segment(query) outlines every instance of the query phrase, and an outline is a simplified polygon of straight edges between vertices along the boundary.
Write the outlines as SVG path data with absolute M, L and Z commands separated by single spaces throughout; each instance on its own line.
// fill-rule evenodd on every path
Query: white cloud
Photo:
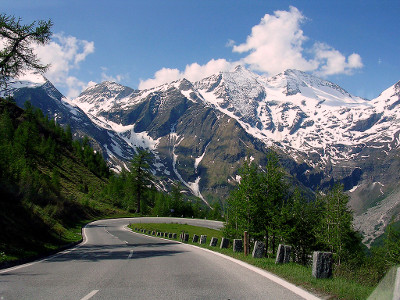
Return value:
M 232 47 L 233 52 L 244 55 L 238 62 L 229 62 L 224 59 L 212 60 L 203 66 L 195 63 L 186 66 L 184 72 L 176 69 L 163 68 L 155 73 L 153 78 L 140 81 L 139 89 L 149 88 L 184 77 L 190 80 L 198 80 L 217 72 L 230 70 L 238 64 L 247 65 L 250 69 L 271 75 L 279 73 L 287 69 L 297 69 L 311 72 L 324 77 L 336 74 L 344 74 L 351 75 L 355 70 L 363 67 L 361 56 L 356 53 L 347 56 L 325 43 L 317 42 L 306 48 L 306 43 L 309 39 L 304 33 L 300 26 L 308 19 L 295 7 L 291 6 L 288 11 L 276 11 L 272 14 L 266 14 L 257 25 L 253 27 L 245 42 L 238 45 L 230 39 L 225 46 Z
M 360 55 L 353 53 L 347 58 L 337 50 L 323 43 L 316 43 L 314 46 L 315 59 L 319 62 L 319 68 L 314 72 L 317 74 L 323 76 L 327 76 L 341 73 L 351 75 L 354 69 L 358 69 L 363 67 L 362 61 Z
M 109 75 L 106 73 L 108 70 L 108 69 L 104 67 L 100 68 L 103 70 L 101 74 L 101 81 L 107 81 L 116 82 L 120 82 L 128 77 L 127 75 L 118 74 L 115 76 Z
M 300 11 L 294 7 L 290 7 L 289 11 L 275 11 L 273 15 L 266 14 L 261 20 L 260 24 L 254 26 L 245 43 L 233 47 L 233 52 L 244 53 L 250 53 L 241 60 L 252 68 L 252 69 L 270 74 L 278 73 L 289 68 L 298 69 L 304 71 L 311 71 L 321 76 L 327 76 L 337 74 L 351 74 L 353 70 L 363 67 L 362 61 L 360 55 L 354 53 L 347 57 L 332 47 L 322 42 L 316 42 L 311 49 L 304 49 L 304 44 L 309 38 L 302 33 L 301 25 L 306 19 Z M 307 59 L 304 55 L 306 53 L 311 54 L 311 57 Z
M 54 84 L 61 87 L 67 88 L 67 97 L 71 98 L 75 98 L 88 84 L 71 75 L 70 72 L 74 69 L 78 69 L 81 62 L 85 60 L 88 55 L 94 52 L 94 42 L 90 42 L 85 40 L 80 40 L 72 36 L 66 36 L 63 34 L 54 34 L 51 42 L 45 45 L 35 45 L 34 48 L 41 62 L 45 64 L 51 64 L 50 68 L 45 74 L 48 79 Z
M 163 68 L 155 73 L 153 78 L 145 80 L 141 80 L 139 85 L 139 89 L 146 89 L 161 85 L 178 79 L 185 78 L 191 81 L 197 81 L 203 78 L 222 71 L 227 71 L 233 68 L 234 64 L 229 62 L 224 59 L 219 59 L 215 60 L 213 59 L 204 65 L 200 65 L 197 63 L 188 64 L 183 72 L 176 69 Z
M 262 18 L 260 23 L 252 28 L 251 33 L 247 38 L 245 43 L 233 47 L 233 52 L 242 53 L 249 53 L 242 60 L 244 63 L 249 65 L 251 69 L 271 74 L 275 74 L 289 68 L 293 68 L 308 71 L 316 69 L 317 65 L 315 61 L 307 59 L 303 57 L 303 43 L 308 39 L 300 28 L 300 25 L 304 22 L 305 18 L 298 9 L 291 6 L 289 11 L 275 11 L 274 15 L 267 14 Z

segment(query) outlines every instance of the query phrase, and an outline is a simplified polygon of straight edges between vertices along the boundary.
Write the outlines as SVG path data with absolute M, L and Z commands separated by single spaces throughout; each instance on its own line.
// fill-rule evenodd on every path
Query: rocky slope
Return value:
M 400 115 L 400 82 L 385 91 L 376 99 L 369 101 L 352 95 L 333 83 L 296 70 L 288 70 L 269 78 L 257 75 L 240 66 L 232 72 L 219 73 L 197 82 L 190 82 L 184 79 L 147 90 L 136 90 L 110 82 L 104 82 L 87 89 L 76 99 L 70 101 L 57 94 L 49 82 L 29 89 L 20 88 L 14 91 L 17 99 L 24 98 L 18 93 L 43 93 L 30 98 L 40 99 L 36 105 L 43 108 L 62 122 L 70 122 L 74 130 L 88 134 L 94 138 L 112 164 L 118 169 L 132 157 L 134 147 L 145 147 L 151 149 L 156 155 L 155 171 L 160 177 L 160 188 L 167 180 L 178 179 L 195 195 L 209 202 L 226 197 L 231 186 L 236 181 L 237 170 L 247 155 L 262 165 L 268 148 L 272 147 L 281 154 L 282 162 L 292 177 L 311 189 L 328 186 L 341 181 L 351 196 L 351 205 L 356 215 L 355 224 L 365 235 L 367 244 L 380 234 L 392 216 L 399 216 L 400 206 L 397 200 L 400 193 L 398 186 Z

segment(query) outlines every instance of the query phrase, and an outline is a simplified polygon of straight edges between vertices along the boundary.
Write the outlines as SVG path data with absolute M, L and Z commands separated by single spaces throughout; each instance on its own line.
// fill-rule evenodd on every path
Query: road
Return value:
M 95 299 L 318 299 L 306 292 L 282 281 L 268 279 L 263 271 L 234 261 L 197 247 L 131 232 L 124 227 L 131 222 L 153 222 L 153 219 L 127 219 L 100 220 L 89 224 L 84 228 L 85 241 L 78 246 L 40 261 L 0 271 L 0 299 L 79 299 L 84 300 Z M 196 223 L 205 227 L 219 228 L 219 223 L 214 221 L 183 219 L 169 220 L 190 224 Z

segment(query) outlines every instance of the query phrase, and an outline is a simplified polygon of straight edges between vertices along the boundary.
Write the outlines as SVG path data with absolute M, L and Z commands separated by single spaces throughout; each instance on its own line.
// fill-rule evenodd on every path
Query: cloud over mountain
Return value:
M 75 76 L 71 75 L 71 71 L 80 67 L 80 63 L 84 61 L 89 54 L 93 53 L 95 49 L 93 40 L 92 42 L 75 38 L 77 37 L 69 36 L 62 34 L 54 34 L 51 43 L 44 45 L 34 45 L 35 51 L 42 62 L 46 64 L 51 64 L 51 66 L 46 73 L 46 77 L 55 84 L 62 87 L 66 87 L 68 90 L 67 97 L 72 98 L 76 97 L 82 90 L 88 86 L 88 83 L 82 81 Z
M 309 39 L 304 33 L 300 26 L 308 19 L 295 7 L 291 6 L 288 11 L 276 11 L 272 14 L 265 14 L 260 23 L 252 27 L 251 32 L 247 37 L 245 42 L 236 45 L 232 39 L 228 41 L 227 46 L 232 47 L 232 51 L 244 55 L 239 61 L 231 62 L 223 58 L 217 59 L 211 59 L 208 63 L 201 65 L 194 63 L 187 65 L 184 71 L 164 67 L 155 73 L 153 78 L 140 81 L 139 89 L 151 88 L 177 79 L 184 78 L 194 81 L 220 71 L 231 71 L 236 65 L 241 64 L 247 65 L 252 70 L 270 75 L 278 73 L 283 69 L 295 69 L 312 72 L 319 76 L 325 77 L 337 74 L 351 75 L 355 70 L 363 67 L 361 56 L 356 53 L 346 56 L 333 47 L 323 42 L 317 41 L 312 46 L 306 47 L 306 43 Z

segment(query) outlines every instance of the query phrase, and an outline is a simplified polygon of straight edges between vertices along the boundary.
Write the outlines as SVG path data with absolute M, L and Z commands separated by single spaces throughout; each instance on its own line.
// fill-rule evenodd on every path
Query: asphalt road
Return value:
M 264 271 L 193 246 L 143 235 L 129 231 L 123 227 L 132 222 L 154 222 L 154 219 L 161 222 L 161 218 L 142 218 L 134 220 L 128 219 L 102 220 L 91 223 L 84 228 L 85 241 L 78 246 L 40 261 L 0 271 L 0 300 L 13 299 L 159 299 L 318 299 L 306 292 L 278 279 L 268 279 Z M 186 219 L 162 219 L 174 222 L 201 225 L 205 227 L 220 228 L 221 222 Z

